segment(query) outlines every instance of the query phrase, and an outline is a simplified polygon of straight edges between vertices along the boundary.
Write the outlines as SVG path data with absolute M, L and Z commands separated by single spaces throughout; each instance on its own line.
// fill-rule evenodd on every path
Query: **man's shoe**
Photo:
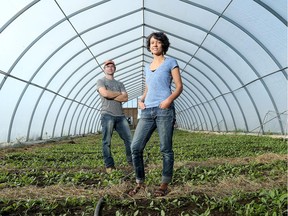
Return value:
M 111 173 L 115 170 L 117 169 L 113 166 L 111 167 L 107 167 L 106 169 L 106 173 L 110 174 Z

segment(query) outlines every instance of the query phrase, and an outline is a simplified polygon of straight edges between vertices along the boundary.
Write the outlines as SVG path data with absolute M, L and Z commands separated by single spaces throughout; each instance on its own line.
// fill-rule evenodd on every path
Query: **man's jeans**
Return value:
M 152 134 L 155 130 L 157 128 L 159 134 L 160 142 L 160 150 L 162 154 L 163 158 L 162 183 L 170 183 L 172 179 L 174 162 L 174 153 L 172 149 L 172 141 L 175 119 L 175 113 L 174 106 L 169 107 L 171 108 L 166 109 L 162 109 L 158 107 L 148 108 L 141 110 L 141 117 L 138 123 L 134 134 L 132 143 L 131 145 L 132 157 L 136 175 L 136 183 L 143 183 L 145 179 L 144 165 L 143 156 L 143 151 Z
M 102 116 L 101 114 L 102 135 L 102 147 L 104 162 L 106 167 L 112 167 L 116 164 L 114 164 L 114 160 L 111 153 L 111 141 L 114 128 L 118 133 L 122 140 L 124 141 L 126 154 L 126 159 L 128 163 L 132 163 L 131 148 L 131 143 L 132 137 L 128 122 L 125 117 L 126 116 L 112 116 L 108 114 L 103 114 Z

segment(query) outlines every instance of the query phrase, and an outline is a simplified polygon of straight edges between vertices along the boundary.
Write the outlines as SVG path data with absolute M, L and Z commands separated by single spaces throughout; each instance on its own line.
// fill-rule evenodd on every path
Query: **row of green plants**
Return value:
M 142 212 L 150 212 L 152 216 L 155 212 L 158 215 L 174 215 L 168 213 L 176 209 L 179 209 L 179 215 L 212 215 L 273 215 L 287 215 L 287 198 L 287 193 L 283 190 L 271 189 L 273 190 L 261 190 L 260 192 L 244 193 L 239 192 L 224 198 L 218 199 L 214 197 L 209 197 L 205 195 L 192 195 L 169 200 L 165 199 L 159 200 L 152 200 L 140 209 L 137 201 L 133 203 L 127 203 L 127 208 L 129 205 L 131 209 L 129 213 L 127 214 L 126 208 L 123 210 L 119 210 L 116 212 L 118 215 L 146 215 L 139 213 L 143 210 Z M 108 200 L 117 204 L 118 200 Z
M 255 156 L 271 152 L 286 154 L 287 148 L 286 141 L 281 139 L 274 139 L 269 137 L 265 137 L 242 135 L 226 135 L 200 134 L 178 131 L 174 137 L 175 160 L 178 161 L 185 159 L 185 161 L 196 161 L 207 160 L 208 158 L 235 157 L 242 157 Z M 43 167 L 71 168 L 76 167 L 87 168 L 96 168 L 103 165 L 102 161 L 101 138 L 96 135 L 96 137 L 84 137 L 76 139 L 77 144 L 72 144 L 68 141 L 58 145 L 54 142 L 53 148 L 47 147 L 34 148 L 33 152 L 18 151 L 9 153 L 0 163 L 2 165 L 19 168 L 24 167 L 36 168 Z M 149 162 L 158 163 L 162 160 L 159 156 L 159 150 L 158 139 L 154 136 L 151 140 L 150 145 L 147 146 L 146 150 L 149 155 Z M 117 157 L 115 159 L 118 164 L 125 164 L 123 146 L 116 133 L 112 141 L 117 143 L 113 145 L 113 150 Z
M 155 198 L 152 191 L 143 196 L 129 197 L 125 190 L 120 188 L 124 185 L 132 187 L 136 184 L 134 174 L 125 161 L 124 145 L 119 137 L 115 132 L 112 142 L 112 148 L 117 170 L 110 174 L 106 173 L 103 165 L 101 145 L 101 134 L 89 136 L 56 142 L 16 148 L 6 148 L 0 150 L 0 191 L 0 215 L 94 215 L 95 208 L 101 199 L 104 200 L 101 206 L 102 215 L 222 215 L 287 215 L 287 140 L 268 137 L 233 134 L 215 135 L 217 134 L 192 133 L 176 130 L 174 137 L 175 167 L 173 181 L 170 187 L 174 190 L 179 189 L 179 193 L 160 198 Z M 144 157 L 147 171 L 146 182 L 149 189 L 158 185 L 161 177 L 162 158 L 159 152 L 159 140 L 156 132 L 147 145 Z M 264 186 L 253 189 L 239 185 L 227 193 L 225 187 L 222 194 L 220 188 L 213 194 L 213 188 L 223 181 L 232 182 L 238 178 L 242 178 L 249 183 Z M 41 194 L 42 189 L 55 186 L 72 189 L 81 189 L 82 193 L 58 197 Z M 32 186 L 35 193 L 39 190 L 38 196 L 11 195 Z M 190 191 L 180 192 L 182 187 L 188 187 Z M 115 193 L 115 188 L 122 189 L 121 193 Z
M 116 171 L 109 175 L 105 173 L 91 170 L 70 171 L 52 170 L 46 170 L 26 169 L 21 171 L 15 170 L 7 170 L 2 172 L 0 178 L 0 187 L 21 187 L 31 185 L 42 187 L 57 184 L 84 185 L 88 186 L 89 185 L 98 188 L 105 187 L 109 184 L 119 184 L 119 179 L 124 178 L 127 173 L 122 170 Z M 273 178 L 277 179 L 280 175 L 285 175 L 287 170 L 286 171 L 287 161 L 277 161 L 267 164 L 259 164 L 255 163 L 240 165 L 236 165 L 226 164 L 208 167 L 179 167 L 175 169 L 173 184 L 184 184 L 188 182 L 195 184 L 204 184 L 208 182 L 218 181 L 225 178 L 232 177 L 236 177 L 243 175 L 252 180 L 260 182 L 264 181 L 268 178 L 273 180 Z M 149 175 L 147 178 L 147 183 L 152 184 L 156 184 L 157 182 L 153 176 L 160 176 L 161 172 L 160 168 L 149 171 Z
M 175 215 L 173 212 L 177 211 L 181 215 L 235 215 L 271 215 L 275 216 L 282 215 L 287 215 L 287 201 L 288 199 L 286 190 L 271 189 L 273 190 L 261 190 L 260 192 L 246 193 L 239 192 L 227 197 L 220 199 L 213 197 L 209 197 L 205 195 L 194 195 L 194 194 L 179 198 L 155 200 L 138 200 L 134 201 L 128 200 L 121 200 L 106 196 L 105 206 L 102 210 L 102 215 L 130 215 Z M 0 203 L 2 207 L 1 211 L 1 215 L 93 215 L 97 201 L 96 199 L 77 198 L 69 197 L 64 199 L 58 200 L 33 199 L 14 201 L 2 198 Z

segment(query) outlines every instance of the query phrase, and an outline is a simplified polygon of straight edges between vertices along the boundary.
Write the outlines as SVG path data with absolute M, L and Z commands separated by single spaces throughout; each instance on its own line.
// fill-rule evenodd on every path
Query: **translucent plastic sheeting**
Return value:
M 287 0 L 272 1 L 264 0 L 170 0 L 166 1 L 140 0 L 102 0 L 71 1 L 59 0 L 14 0 L 16 1 L 0 1 L 0 143 L 5 144 L 47 139 L 66 136 L 75 136 L 101 131 L 100 118 L 100 99 L 95 87 L 96 80 L 104 76 L 102 68 L 104 60 L 113 59 L 116 63 L 117 69 L 115 78 L 123 82 L 128 92 L 130 101 L 124 107 L 137 107 L 137 98 L 142 95 L 145 83 L 143 68 L 152 61 L 151 53 L 146 50 L 146 38 L 151 32 L 163 31 L 168 35 L 171 45 L 166 55 L 178 60 L 185 90 L 175 102 L 177 117 L 177 126 L 181 129 L 229 132 L 234 131 L 261 133 L 287 134 Z

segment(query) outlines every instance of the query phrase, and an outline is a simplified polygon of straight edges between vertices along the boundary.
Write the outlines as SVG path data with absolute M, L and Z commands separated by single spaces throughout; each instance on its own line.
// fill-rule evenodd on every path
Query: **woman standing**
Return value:
M 174 153 L 172 147 L 172 141 L 175 119 L 175 114 L 174 101 L 181 93 L 183 89 L 183 86 L 178 64 L 176 60 L 165 55 L 170 45 L 168 37 L 162 32 L 154 32 L 147 37 L 147 50 L 153 54 L 153 61 L 145 67 L 145 80 L 146 84 L 144 93 L 138 103 L 139 107 L 141 110 L 141 117 L 136 128 L 131 146 L 132 158 L 136 176 L 136 187 L 128 193 L 129 195 L 133 195 L 137 193 L 140 188 L 144 186 L 145 176 L 143 156 L 143 152 L 146 145 L 155 129 L 157 128 L 160 140 L 160 149 L 163 159 L 162 180 L 159 188 L 154 193 L 155 196 L 163 196 L 167 194 L 168 190 L 168 185 L 172 180 L 174 161 Z M 175 91 L 171 90 L 172 79 L 175 85 Z

